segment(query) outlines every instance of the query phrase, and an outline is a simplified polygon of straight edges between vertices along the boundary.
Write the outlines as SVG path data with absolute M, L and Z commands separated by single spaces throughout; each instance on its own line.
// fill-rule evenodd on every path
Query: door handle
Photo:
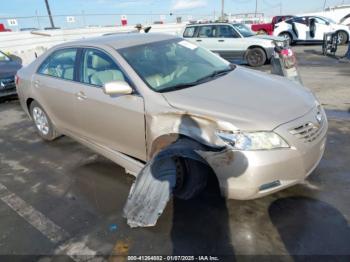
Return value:
M 84 92 L 81 91 L 77 93 L 76 92 L 76 96 L 78 100 L 86 100 L 87 98 L 87 97 Z
M 199 39 L 195 40 L 198 42 L 202 42 L 203 41 Z
M 225 42 L 225 40 L 218 40 L 218 42 Z

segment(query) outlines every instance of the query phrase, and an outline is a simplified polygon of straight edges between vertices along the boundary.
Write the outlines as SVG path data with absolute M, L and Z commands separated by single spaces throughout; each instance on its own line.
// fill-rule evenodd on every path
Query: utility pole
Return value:
M 45 0 L 46 8 L 49 16 L 51 27 L 53 28 L 55 27 L 54 24 L 50 8 L 48 1 L 49 0 Z
M 224 11 L 224 0 L 220 1 L 222 2 L 221 5 L 221 19 L 219 20 L 222 20 L 223 22 L 225 14 Z
M 255 3 L 255 19 L 257 17 L 258 5 L 258 0 L 256 0 Z
M 327 2 L 327 0 L 325 0 L 324 3 L 323 10 L 325 10 Z

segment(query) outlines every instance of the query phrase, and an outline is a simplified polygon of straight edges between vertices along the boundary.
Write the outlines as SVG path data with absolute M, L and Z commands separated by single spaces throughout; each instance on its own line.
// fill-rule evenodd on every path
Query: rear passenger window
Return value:
M 193 37 L 195 32 L 196 27 L 187 27 L 184 32 L 183 37 Z
M 97 86 L 102 86 L 107 83 L 115 81 L 126 81 L 124 76 L 121 70 L 111 58 L 105 53 L 101 51 L 94 49 L 85 49 L 84 56 L 82 64 L 81 73 L 81 82 Z
M 214 31 L 216 31 L 216 27 L 214 26 L 201 26 L 199 30 L 199 32 L 198 37 L 202 38 L 206 38 L 215 37 L 216 32 Z
M 77 49 L 62 49 L 64 50 L 60 50 L 56 51 L 52 54 L 43 62 L 39 68 L 38 73 L 41 74 L 68 80 L 73 80 L 74 78 L 74 67 L 77 53 Z

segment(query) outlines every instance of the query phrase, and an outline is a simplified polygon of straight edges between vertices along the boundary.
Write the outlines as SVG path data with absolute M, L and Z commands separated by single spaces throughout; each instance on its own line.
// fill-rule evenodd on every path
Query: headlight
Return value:
M 216 131 L 216 135 L 220 138 L 227 144 L 237 150 L 251 151 L 252 150 L 265 150 L 283 148 L 288 148 L 290 147 L 286 141 L 277 134 L 273 132 L 238 132 Z

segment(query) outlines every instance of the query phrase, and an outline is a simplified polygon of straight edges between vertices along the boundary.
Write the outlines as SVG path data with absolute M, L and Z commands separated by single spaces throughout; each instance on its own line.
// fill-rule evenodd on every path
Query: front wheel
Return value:
M 210 167 L 198 161 L 193 160 L 179 157 L 175 159 L 177 173 L 176 180 L 176 186 L 173 192 L 174 196 L 180 199 L 187 200 L 193 198 L 201 193 L 207 184 L 208 178 L 212 171 Z
M 30 112 L 37 131 L 38 133 L 44 140 L 51 141 L 55 139 L 58 136 L 50 119 L 45 111 L 37 102 L 33 101 L 30 106 Z
M 246 55 L 247 64 L 253 67 L 257 67 L 261 66 L 265 64 L 267 59 L 265 52 L 262 48 L 257 48 L 259 47 L 255 48 L 249 49 Z

